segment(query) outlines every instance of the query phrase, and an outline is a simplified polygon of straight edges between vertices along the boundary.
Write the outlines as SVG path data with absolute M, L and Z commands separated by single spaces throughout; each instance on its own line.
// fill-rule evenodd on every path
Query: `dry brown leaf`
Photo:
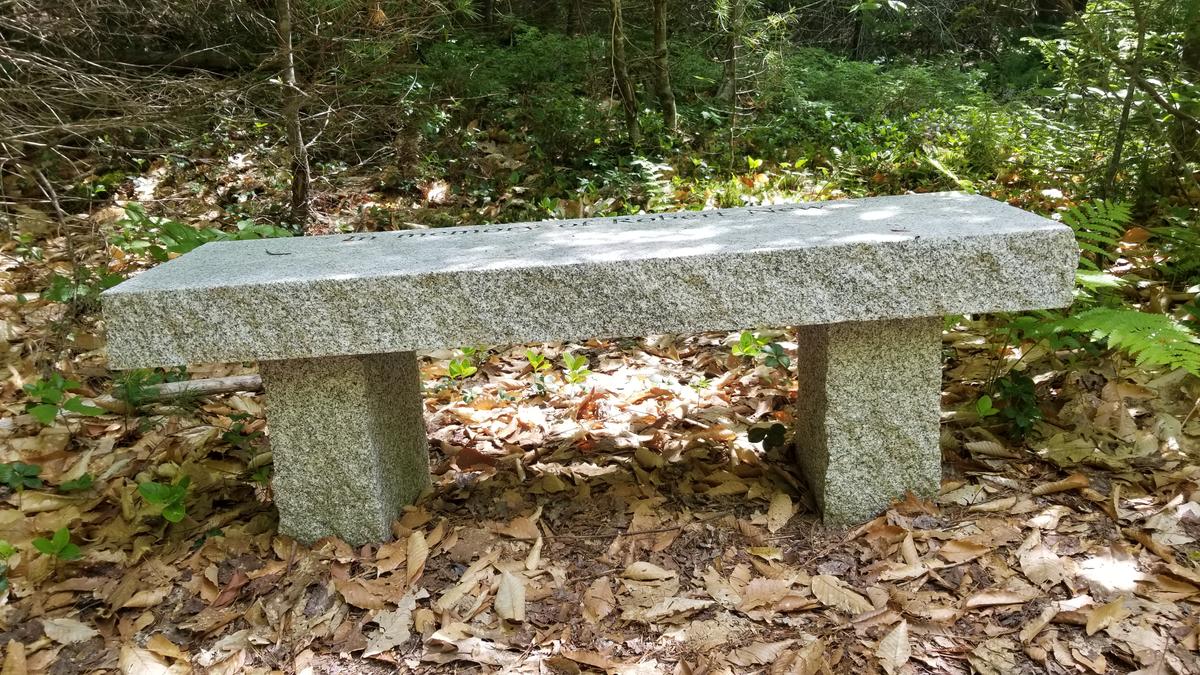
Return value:
M 768 531 L 773 534 L 782 529 L 795 513 L 795 508 L 789 495 L 785 492 L 779 491 L 773 496 L 766 515 Z
M 135 593 L 121 605 L 120 609 L 143 609 L 155 607 L 162 603 L 171 590 L 170 585 L 157 588 L 140 590 Z
M 1012 604 L 1020 604 L 1036 598 L 1039 594 L 1033 590 L 1025 591 L 999 590 L 993 590 L 979 592 L 972 595 L 964 602 L 964 608 L 973 608 Z
M 65 645 L 74 644 L 87 641 L 100 634 L 94 628 L 75 619 L 67 618 L 47 618 L 42 621 L 43 630 L 46 636 L 57 643 Z
M 414 530 L 408 538 L 406 555 L 407 585 L 411 586 L 421 577 L 429 552 L 429 548 L 422 530 Z
M 606 575 L 595 580 L 586 591 L 583 598 L 583 617 L 590 623 L 594 624 L 606 617 L 614 610 L 616 602 L 611 586 L 611 582 Z
M 541 555 L 544 544 L 543 537 L 538 536 L 525 560 L 524 566 L 527 571 L 534 571 L 539 568 L 541 561 Z
M 392 649 L 408 641 L 411 636 L 411 628 L 413 624 L 413 612 L 416 607 L 416 599 L 411 590 L 399 600 L 397 609 L 378 613 L 373 620 L 381 629 L 371 636 L 362 655 L 364 658 L 374 656 Z
M 1022 572 L 1033 583 L 1045 589 L 1063 581 L 1065 572 L 1062 562 L 1057 554 L 1039 542 L 1020 553 L 1019 560 Z
M 982 544 L 968 540 L 956 540 L 945 543 L 936 553 L 941 557 L 949 562 L 957 564 L 963 563 L 979 557 L 991 551 L 991 548 Z
M 647 623 L 678 622 L 697 612 L 708 608 L 714 605 L 713 601 L 709 600 L 679 597 L 671 597 L 663 600 L 649 608 L 630 608 L 623 611 L 621 619 L 629 621 L 638 621 Z
M 791 581 L 784 579 L 770 579 L 758 577 L 750 581 L 741 594 L 741 601 L 737 608 L 744 612 L 761 607 L 774 605 L 785 597 L 791 589 Z
M 1101 630 L 1119 622 L 1131 613 L 1126 606 L 1125 597 L 1122 596 L 1106 604 L 1094 607 L 1088 614 L 1086 629 L 1086 634 L 1090 636 Z
M 526 601 L 525 597 L 526 593 L 524 581 L 511 573 L 506 571 L 502 572 L 494 603 L 495 610 L 502 619 L 518 623 L 525 621 Z
M 1065 479 L 1058 481 L 1037 486 L 1031 490 L 1031 495 L 1038 496 L 1079 489 L 1085 488 L 1089 487 L 1089 480 L 1085 474 L 1075 473 Z
M 828 665 L 825 658 L 825 644 L 823 639 L 816 639 L 797 650 L 783 654 L 776 663 L 772 665 L 769 671 L 771 675 L 813 675 L 828 670 Z
M 1015 451 L 1009 449 L 997 442 L 988 440 L 964 443 L 964 447 L 974 454 L 989 457 L 1005 459 L 1019 459 L 1023 456 Z
M 161 633 L 156 633 L 146 642 L 145 648 L 161 656 L 176 660 L 187 660 L 187 654 L 181 650 L 178 646 Z
M 1057 602 L 1051 602 L 1036 618 L 1026 624 L 1020 631 L 1018 636 L 1022 643 L 1028 644 L 1052 621 L 1059 611 L 1059 606 Z
M 899 624 L 880 640 L 875 653 L 885 671 L 890 675 L 895 673 L 911 659 L 911 646 L 909 640 L 908 628 L 906 620 L 901 620 Z
M 874 609 L 873 605 L 864 597 L 848 587 L 838 578 L 830 575 L 820 575 L 812 577 L 811 588 L 815 597 L 825 605 L 836 608 L 851 614 L 856 615 Z
M 348 604 L 364 609 L 373 610 L 383 609 L 386 605 L 385 600 L 386 591 L 361 580 L 349 579 L 334 579 L 334 585 L 336 589 L 343 597 Z
M 732 650 L 724 659 L 732 665 L 745 668 L 763 665 L 775 662 L 780 656 L 785 651 L 796 641 L 789 639 L 783 641 L 767 643 L 763 642 L 757 642 Z
M 166 662 L 153 652 L 127 644 L 121 646 L 118 662 L 118 666 L 124 675 L 166 675 L 170 669 Z
M 524 540 L 536 540 L 541 534 L 534 521 L 530 517 L 521 516 L 514 518 L 509 524 L 494 529 L 498 533 L 515 539 Z
M 628 565 L 621 575 L 625 578 L 640 581 L 655 581 L 671 579 L 677 576 L 675 572 L 664 569 L 648 562 L 640 561 Z
M 10 639 L 6 647 L 5 659 L 1 670 L 0 668 L 0 675 L 27 675 L 27 665 L 26 652 L 24 644 L 16 640 Z

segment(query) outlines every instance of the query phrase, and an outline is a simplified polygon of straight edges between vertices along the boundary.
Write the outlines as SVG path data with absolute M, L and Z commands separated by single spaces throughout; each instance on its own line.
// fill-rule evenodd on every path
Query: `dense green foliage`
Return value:
M 1110 346 L 1127 350 L 1140 364 L 1196 370 L 1197 294 L 1200 284 L 1200 4 L 1194 0 L 1082 0 L 1003 6 L 971 0 L 935 3 L 730 0 L 669 6 L 666 36 L 651 29 L 652 3 L 625 6 L 581 0 L 496 2 L 374 0 L 365 4 L 296 0 L 268 6 L 229 0 L 193 7 L 93 3 L 68 18 L 40 0 L 20 0 L 24 14 L 0 20 L 4 66 L 0 70 L 0 145 L 7 155 L 6 197 L 85 211 L 117 200 L 125 214 L 103 228 L 108 245 L 122 254 L 120 265 L 80 265 L 53 274 L 43 295 L 83 313 L 95 311 L 98 291 L 119 281 L 128 266 L 163 261 L 210 241 L 283 236 L 303 231 L 318 212 L 346 197 L 362 202 L 357 214 L 324 213 L 318 230 L 453 224 L 655 211 L 950 189 L 977 191 L 1062 220 L 1075 230 L 1082 251 L 1078 313 L 1011 318 L 997 325 L 1000 343 L 1045 342 L 1058 351 Z M 219 213 L 197 228 L 173 201 L 137 203 L 131 185 L 152 167 L 186 192 L 202 195 L 217 183 Z M 1002 414 L 1024 431 L 1033 386 L 1015 373 L 999 373 L 986 384 Z M 39 401 L 46 420 L 75 402 L 50 390 Z M 736 348 L 781 367 L 780 354 L 753 343 Z M 471 378 L 477 365 L 468 357 L 452 363 L 451 380 Z M 18 231 L 14 250 L 35 258 L 41 253 Z M 283 48 L 276 30 L 286 23 L 293 47 Z M 663 68 L 670 81 L 671 105 L 662 100 Z M 563 364 L 569 374 L 586 372 L 586 362 Z

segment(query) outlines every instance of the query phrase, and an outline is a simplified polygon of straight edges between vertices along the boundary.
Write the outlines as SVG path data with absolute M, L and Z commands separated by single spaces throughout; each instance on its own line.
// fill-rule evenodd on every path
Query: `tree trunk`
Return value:
M 583 17 L 583 0 L 568 0 L 566 32 L 570 35 L 576 36 L 581 35 L 585 32 Z
M 1185 78 L 1194 83 L 1200 82 L 1200 2 L 1191 2 L 1188 6 L 1185 24 L 1183 51 L 1183 68 Z M 1180 153 L 1186 162 L 1200 162 L 1200 129 L 1189 129 L 1183 121 L 1177 118 L 1173 132 Z M 1182 102 L 1180 107 L 1194 118 L 1200 118 L 1200 101 Z
M 610 0 L 612 19 L 611 43 L 612 47 L 612 65 L 616 87 L 623 106 L 630 143 L 635 146 L 640 142 L 640 129 L 638 123 L 638 108 L 633 85 L 628 70 L 625 48 L 625 38 L 622 15 L 622 0 Z
M 495 0 L 483 0 L 483 5 L 482 16 L 484 24 L 488 29 L 494 28 L 495 22 Z
M 1137 91 L 1135 77 L 1131 74 L 1127 79 L 1127 90 L 1113 144 L 1113 149 L 1101 189 L 1101 196 L 1106 199 L 1111 198 L 1115 187 L 1116 176 L 1120 169 L 1128 130 L 1130 116 Z M 1141 11 L 1140 0 L 1134 0 L 1132 6 L 1138 31 L 1134 55 L 1131 64 L 1133 69 L 1140 70 L 1146 30 L 1145 22 Z
M 722 82 L 717 95 L 718 99 L 726 99 L 730 101 L 731 116 L 736 114 L 737 106 L 738 82 L 738 68 L 741 49 L 745 4 L 746 0 L 730 0 L 727 21 L 726 42 L 726 52 Z
M 290 212 L 292 221 L 303 227 L 307 223 L 310 213 L 309 195 L 310 171 L 307 148 L 304 141 L 300 118 L 302 92 L 297 85 L 292 30 L 292 21 L 290 0 L 276 0 L 277 28 L 283 65 L 282 80 L 283 90 L 282 95 L 283 111 L 289 147 L 292 157 L 292 178 Z
M 667 34 L 667 27 L 668 15 L 667 8 L 668 0 L 653 0 L 654 23 L 653 28 L 653 60 L 654 82 L 657 97 L 661 108 L 666 128 L 673 133 L 677 127 L 677 112 L 674 94 L 671 86 Z

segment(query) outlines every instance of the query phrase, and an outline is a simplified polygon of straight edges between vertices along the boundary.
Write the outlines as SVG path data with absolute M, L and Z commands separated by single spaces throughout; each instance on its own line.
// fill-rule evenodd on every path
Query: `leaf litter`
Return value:
M 1038 381 L 1043 418 L 1026 444 L 1007 439 L 1002 427 L 969 411 L 998 354 L 982 348 L 986 325 L 961 323 L 948 333 L 942 438 L 945 478 L 941 495 L 904 496 L 879 517 L 849 531 L 822 528 L 786 447 L 767 450 L 747 439 L 752 425 L 790 423 L 796 387 L 791 374 L 729 353 L 738 335 L 708 334 L 487 349 L 478 352 L 479 373 L 459 383 L 446 379 L 450 351 L 422 358 L 435 487 L 394 524 L 395 541 L 355 548 L 330 538 L 307 547 L 278 534 L 264 467 L 271 465 L 262 397 L 254 391 L 149 403 L 131 412 L 61 416 L 45 427 L 27 412 L 25 386 L 53 368 L 81 384 L 71 394 L 96 401 L 109 387 L 99 328 L 86 314 L 64 334 L 61 304 L 15 296 L 37 271 L 8 269 L 0 310 L 9 331 L 2 462 L 37 464 L 42 486 L 0 492 L 0 538 L 13 547 L 0 606 L 1 672 L 471 672 L 739 673 L 922 672 L 1199 673 L 1200 469 L 1195 465 L 1200 419 L 1190 413 L 1200 382 L 1097 358 L 1064 365 L 1051 353 L 1019 364 Z M 171 523 L 138 492 L 140 483 L 174 484 L 185 475 L 190 481 L 181 522 Z M 563 352 L 586 357 L 593 375 L 570 384 L 553 372 L 535 380 L 526 348 L 556 363 Z M 66 527 L 81 557 L 59 560 L 32 545 Z M 245 365 L 190 368 L 192 378 L 251 374 Z M 92 484 L 68 493 L 55 488 L 87 474 Z M 797 357 L 785 331 L 762 332 Z

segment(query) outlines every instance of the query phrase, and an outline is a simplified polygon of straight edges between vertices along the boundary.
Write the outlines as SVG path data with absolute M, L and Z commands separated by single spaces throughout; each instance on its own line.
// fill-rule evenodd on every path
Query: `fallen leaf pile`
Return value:
M 493 348 L 476 352 L 477 374 L 457 382 L 447 378 L 450 351 L 422 358 L 435 486 L 393 525 L 394 541 L 355 548 L 331 538 L 305 546 L 277 533 L 269 483 L 269 434 L 261 394 L 250 392 L 148 403 L 129 413 L 63 414 L 46 427 L 27 411 L 25 386 L 54 369 L 81 383 L 69 393 L 94 402 L 111 388 L 92 308 L 64 324 L 70 306 L 16 292 L 45 281 L 45 271 L 10 265 L 0 311 L 7 347 L 2 460 L 38 466 L 38 487 L 0 488 L 0 538 L 12 547 L 0 609 L 2 672 L 249 673 L 283 672 L 740 673 L 1200 673 L 1200 545 L 1199 417 L 1189 413 L 1200 384 L 1179 372 L 1148 373 L 1109 358 L 1064 362 L 1056 354 L 1022 354 L 987 341 L 984 324 L 961 323 L 948 333 L 942 438 L 945 478 L 940 496 L 905 496 L 876 519 L 846 531 L 822 528 L 786 447 L 767 451 L 747 438 L 751 426 L 791 422 L 796 385 L 793 374 L 729 352 L 738 335 L 708 334 Z M 1000 363 L 1014 364 L 1036 380 L 1043 419 L 1023 443 L 992 418 L 980 419 L 969 405 Z M 167 521 L 163 505 L 147 502 L 140 483 L 176 484 L 189 479 L 180 522 Z M 43 553 L 34 543 L 65 528 L 80 557 L 70 560 Z M 568 383 L 559 364 L 564 352 L 588 358 L 589 377 Z M 251 366 L 193 367 L 195 378 L 247 374 Z M 802 360 L 784 331 L 759 332 Z M 555 365 L 534 373 L 527 348 Z M 87 475 L 92 483 L 67 492 L 62 486 Z

